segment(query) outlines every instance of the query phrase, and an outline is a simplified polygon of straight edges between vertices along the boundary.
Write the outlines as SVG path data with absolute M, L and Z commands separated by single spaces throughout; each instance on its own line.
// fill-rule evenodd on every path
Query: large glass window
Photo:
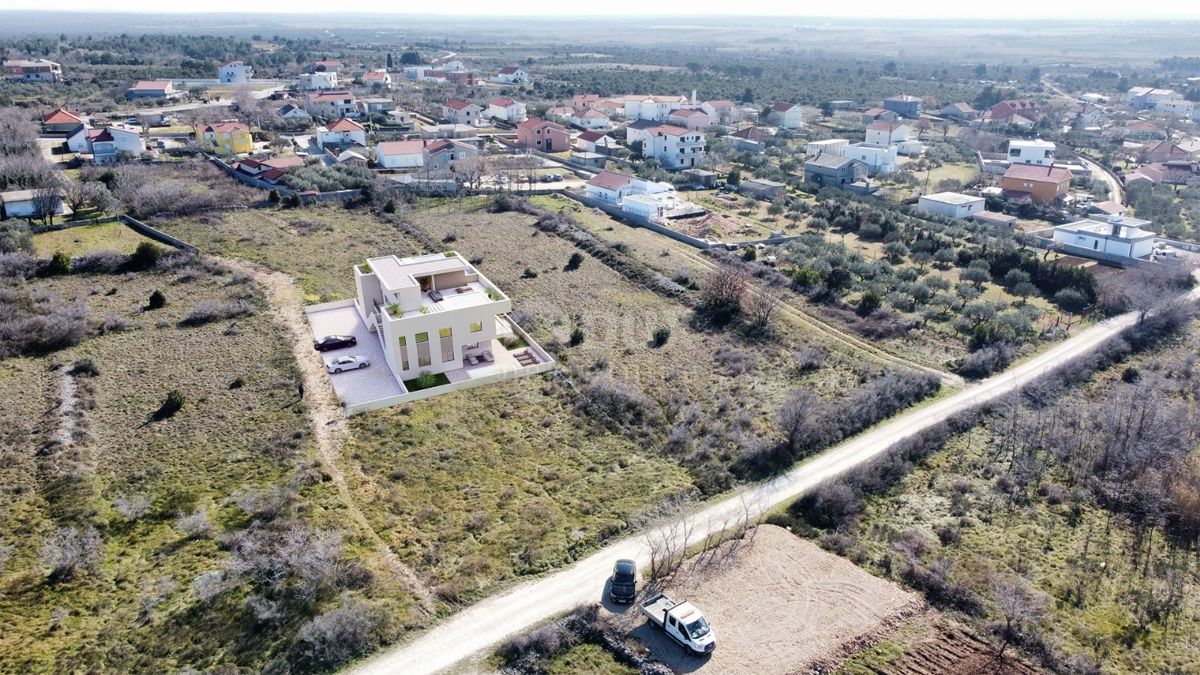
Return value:
M 402 370 L 409 370 L 409 361 L 407 349 L 407 342 L 405 336 L 401 336 L 398 338 L 399 344 L 399 351 L 402 363 Z
M 415 338 L 417 347 L 418 357 L 418 367 L 426 367 L 431 364 L 431 360 L 429 344 L 429 336 L 428 332 L 422 332 L 416 334 Z
M 454 360 L 454 351 L 452 333 L 452 328 L 443 328 L 439 330 L 440 344 L 440 349 L 443 362 L 449 362 Z
M 472 322 L 470 325 L 470 331 L 474 333 L 481 332 L 483 326 L 482 322 Z

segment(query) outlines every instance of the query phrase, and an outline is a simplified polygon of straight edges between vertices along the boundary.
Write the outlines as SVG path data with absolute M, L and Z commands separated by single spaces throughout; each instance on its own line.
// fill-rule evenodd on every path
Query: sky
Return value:
M 51 6 L 58 11 L 153 13 L 173 12 L 326 13 L 342 11 L 365 14 L 524 15 L 563 17 L 589 15 L 623 16 L 644 15 L 684 17 L 702 15 L 842 17 L 864 19 L 891 18 L 925 18 L 968 19 L 972 18 L 1037 19 L 1071 18 L 1076 19 L 1200 20 L 1200 2 L 1184 0 L 1144 0 L 1137 2 L 1122 0 L 1006 0 L 1002 2 L 969 3 L 958 0 L 924 0 L 914 3 L 903 3 L 892 0 L 858 0 L 852 3 L 798 3 L 793 0 L 761 0 L 751 3 L 740 3 L 727 0 L 691 0 L 685 3 L 649 2 L 642 0 L 601 0 L 597 2 L 579 2 L 575 0 L 526 0 L 506 11 L 505 6 L 492 0 L 458 0 L 446 3 L 401 4 L 395 1 L 365 0 L 340 5 L 324 0 L 216 0 L 163 2 L 159 0 L 122 0 L 100 4 L 93 0 L 56 0 Z M 45 0 L 7 0 L 2 4 L 6 10 L 47 10 Z

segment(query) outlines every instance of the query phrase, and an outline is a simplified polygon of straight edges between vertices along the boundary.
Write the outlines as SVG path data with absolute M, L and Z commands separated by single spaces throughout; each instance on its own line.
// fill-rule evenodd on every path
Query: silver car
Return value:
M 346 370 L 362 369 L 367 367 L 371 364 L 365 356 L 353 355 L 337 356 L 326 363 L 328 373 L 340 373 Z

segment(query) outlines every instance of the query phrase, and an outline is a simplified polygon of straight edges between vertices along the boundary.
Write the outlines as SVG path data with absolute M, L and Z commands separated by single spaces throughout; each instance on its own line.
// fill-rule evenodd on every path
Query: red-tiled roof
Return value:
M 313 95 L 310 100 L 317 102 L 324 102 L 341 101 L 345 99 L 349 99 L 353 100 L 354 96 L 348 92 L 335 92 L 331 93 L 325 93 Z
M 586 142 L 591 142 L 593 143 L 605 137 L 604 133 L 596 131 L 584 131 L 578 135 L 577 139 Z
M 110 142 L 115 140 L 107 128 L 88 129 L 88 137 L 90 141 Z
M 518 125 L 518 129 L 536 129 L 546 127 L 565 131 L 565 127 L 559 124 L 536 117 L 531 117 Z
M 1012 164 L 1003 176 L 1007 178 L 1014 178 L 1020 180 L 1059 183 L 1070 178 L 1070 171 L 1064 168 L 1052 166 L 1042 166 L 1026 164 Z
M 503 68 L 498 72 L 501 74 L 513 74 L 517 72 L 520 68 L 516 66 L 508 66 Z
M 82 118 L 77 114 L 70 112 L 63 108 L 59 108 L 43 117 L 42 120 L 43 124 L 67 124 L 82 123 Z
M 388 73 L 385 71 L 372 71 L 364 74 L 363 79 L 365 81 L 376 81 L 374 80 L 385 81 L 388 77 Z
M 285 170 L 289 168 L 305 165 L 304 159 L 295 155 L 285 155 L 287 156 L 274 157 L 261 161 L 261 165 L 275 169 Z
M 134 85 L 129 88 L 132 90 L 164 90 L 172 85 L 171 80 L 151 80 L 147 81 L 137 81 Z
M 866 110 L 864 114 L 870 116 L 874 117 L 890 112 L 885 109 L 878 107 L 874 107 Z
M 672 125 L 663 125 L 652 128 L 650 131 L 653 135 L 664 135 L 681 136 L 692 132 L 687 129 Z
M 795 104 L 787 102 L 777 102 L 773 105 L 772 110 L 776 112 L 785 112 L 797 106 Z
M 383 155 L 408 155 L 417 154 L 423 151 L 426 146 L 425 141 L 421 140 L 407 140 L 405 141 L 391 141 L 379 143 L 377 147 Z
M 237 121 L 223 121 L 210 124 L 205 127 L 203 131 L 207 132 L 230 133 L 238 131 L 249 131 L 249 127 L 245 124 Z
M 587 181 L 587 185 L 609 190 L 618 190 L 632 180 L 632 176 L 610 171 L 603 171 Z
M 458 99 L 451 99 L 447 101 L 443 104 L 447 107 L 457 110 L 462 110 L 474 104 L 470 102 Z
M 515 102 L 513 99 L 505 97 L 497 97 L 489 100 L 489 104 L 499 107 L 508 107 L 515 104 Z
M 708 115 L 704 111 L 697 109 L 678 109 L 670 111 L 669 115 L 675 117 L 683 117 L 685 118 L 697 115 Z
M 357 122 L 346 118 L 340 118 L 326 128 L 330 131 L 346 132 L 347 131 L 360 131 L 365 130 L 363 126 Z
M 733 101 L 725 99 L 718 99 L 716 100 L 711 100 L 704 102 L 714 108 L 732 107 L 736 105 Z

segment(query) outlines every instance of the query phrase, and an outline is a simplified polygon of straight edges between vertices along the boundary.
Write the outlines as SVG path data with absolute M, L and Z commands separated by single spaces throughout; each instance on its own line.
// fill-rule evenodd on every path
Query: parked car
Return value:
M 560 182 L 564 180 L 563 174 L 558 173 L 554 173 L 553 175 L 552 173 L 552 181 L 556 182 Z
M 362 369 L 367 367 L 371 364 L 366 357 L 358 355 L 346 355 L 335 357 L 327 363 L 327 369 L 329 373 L 340 373 L 346 370 Z
M 636 564 L 633 560 L 625 559 L 616 560 L 610 580 L 610 597 L 613 602 L 621 604 L 632 603 L 636 596 Z
M 702 655 L 714 651 L 716 645 L 713 631 L 700 610 L 689 602 L 677 602 L 665 594 L 661 593 L 643 602 L 641 612 L 656 626 L 677 642 L 696 655 Z
M 343 335 L 330 335 L 318 340 L 314 341 L 314 348 L 318 351 L 323 352 L 357 345 L 356 337 Z

